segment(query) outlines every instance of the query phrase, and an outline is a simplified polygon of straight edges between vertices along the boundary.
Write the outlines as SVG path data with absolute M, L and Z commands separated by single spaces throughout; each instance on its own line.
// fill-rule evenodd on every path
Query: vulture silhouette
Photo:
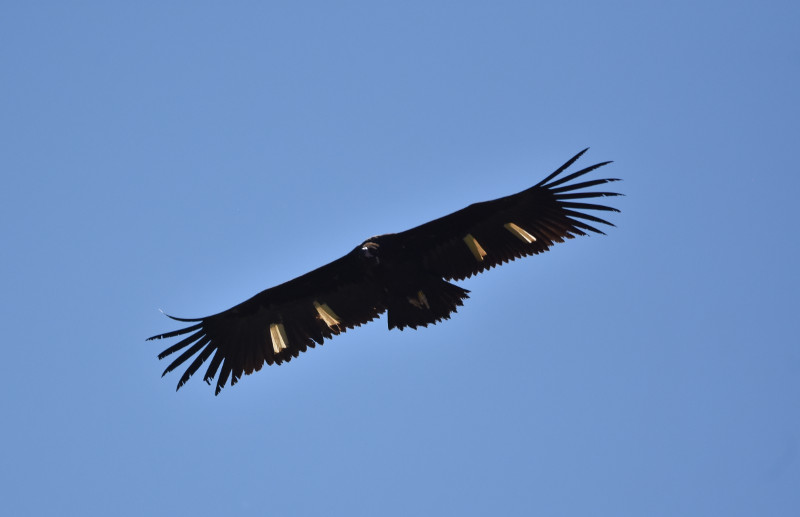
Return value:
M 567 183 L 611 162 L 602 162 L 563 176 L 564 172 L 585 153 L 584 149 L 539 183 L 521 192 L 490 201 L 476 203 L 453 213 L 403 232 L 371 237 L 337 260 L 287 282 L 268 289 L 229 309 L 208 317 L 193 319 L 169 317 L 177 321 L 189 323 L 188 327 L 147 338 L 151 340 L 188 335 L 158 355 L 159 360 L 181 352 L 166 368 L 162 376 L 191 360 L 176 385 L 179 390 L 205 362 L 209 361 L 203 380 L 210 384 L 216 379 L 215 394 L 219 394 L 229 378 L 231 387 L 244 375 L 259 371 L 264 364 L 280 364 L 333 336 L 368 322 L 388 311 L 388 329 L 426 326 L 449 318 L 468 296 L 469 291 L 449 282 L 464 279 L 514 259 L 547 251 L 554 244 L 576 236 L 603 232 L 590 224 L 614 225 L 585 211 L 619 212 L 615 208 L 583 201 L 587 199 L 621 195 L 613 192 L 584 190 L 618 180 L 613 178 Z

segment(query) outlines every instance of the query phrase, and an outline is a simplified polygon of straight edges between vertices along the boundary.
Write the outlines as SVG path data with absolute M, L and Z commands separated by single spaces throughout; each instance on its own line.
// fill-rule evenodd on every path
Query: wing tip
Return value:
M 161 309 L 159 309 L 160 312 L 169 318 L 176 321 L 187 323 L 197 323 L 196 325 L 192 325 L 186 328 L 159 334 L 146 338 L 146 341 L 165 339 L 185 334 L 199 328 L 202 324 L 205 318 L 179 318 L 166 313 Z
M 533 187 L 548 187 L 549 183 L 570 167 L 588 151 L 591 147 L 586 147 L 568 160 L 553 172 Z M 605 161 L 585 169 L 584 168 L 584 173 L 611 163 L 611 161 Z M 558 182 L 568 181 L 563 179 Z
M 161 311 L 164 315 L 173 320 L 183 322 L 194 322 L 201 321 L 204 319 L 202 318 L 184 318 L 176 317 L 166 313 L 163 311 Z

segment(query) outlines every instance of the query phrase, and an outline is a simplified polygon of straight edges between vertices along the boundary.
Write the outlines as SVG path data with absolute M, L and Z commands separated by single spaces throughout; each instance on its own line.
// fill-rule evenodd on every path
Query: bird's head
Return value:
M 376 264 L 380 264 L 380 246 L 378 243 L 368 240 L 363 243 L 360 247 L 361 254 L 363 258 L 372 263 Z

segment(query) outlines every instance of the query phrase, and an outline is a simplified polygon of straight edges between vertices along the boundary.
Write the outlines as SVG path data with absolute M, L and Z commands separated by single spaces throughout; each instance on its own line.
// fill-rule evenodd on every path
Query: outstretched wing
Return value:
M 265 364 L 279 364 L 339 333 L 372 320 L 387 309 L 388 299 L 382 284 L 372 278 L 362 259 L 364 255 L 357 248 L 348 255 L 295 279 L 264 291 L 237 306 L 215 315 L 197 319 L 172 318 L 192 325 L 185 328 L 151 337 L 157 339 L 186 336 L 159 354 L 160 359 L 181 352 L 165 370 L 164 375 L 191 360 L 178 383 L 178 390 L 208 360 L 208 366 L 203 380 L 210 384 L 216 376 L 216 395 L 230 379 L 231 386 L 243 375 L 258 371 Z M 390 236 L 393 242 L 400 245 L 401 270 L 424 272 L 426 276 L 459 280 L 517 258 L 546 251 L 553 243 L 592 232 L 604 233 L 592 225 L 610 223 L 585 211 L 618 211 L 611 207 L 585 202 L 586 199 L 620 195 L 612 192 L 592 192 L 585 189 L 617 180 L 601 179 L 568 183 L 610 162 L 596 164 L 565 176 L 560 175 L 583 154 L 585 149 L 535 186 L 514 195 L 476 204 L 407 231 Z M 427 305 L 428 301 L 421 298 L 416 305 Z
M 584 210 L 618 212 L 612 207 L 585 202 L 585 199 L 621 195 L 613 192 L 591 192 L 584 189 L 611 182 L 618 179 L 599 179 L 566 184 L 610 162 L 603 162 L 564 176 L 558 177 L 587 151 L 584 149 L 535 186 L 513 195 L 490 201 L 473 204 L 463 209 L 396 235 L 408 257 L 418 257 L 424 269 L 449 280 L 460 280 L 517 258 L 546 251 L 556 242 L 593 232 L 603 234 L 595 225 L 614 225 Z
M 279 364 L 339 333 L 372 320 L 385 310 L 382 289 L 367 276 L 356 251 L 295 279 L 262 292 L 228 310 L 212 316 L 196 319 L 170 318 L 193 324 L 183 329 L 154 336 L 149 340 L 188 335 L 179 342 L 163 351 L 159 359 L 181 352 L 165 370 L 163 376 L 185 363 L 195 356 L 177 383 L 178 390 L 206 361 L 210 360 L 203 380 L 210 384 L 217 377 L 215 394 L 219 393 L 230 377 L 232 386 L 243 375 L 260 370 L 264 363 Z

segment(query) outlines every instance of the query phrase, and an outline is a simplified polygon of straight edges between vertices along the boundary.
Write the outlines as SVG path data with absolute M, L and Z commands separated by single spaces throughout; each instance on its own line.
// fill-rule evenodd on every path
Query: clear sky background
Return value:
M 666 1 L 662 2 L 3 2 L 0 8 L 0 207 L 3 349 L 0 441 L 2 505 L 5 515 L 298 515 L 795 516 L 800 508 L 800 374 L 798 245 L 800 10 L 798 2 Z M 197 377 L 176 394 L 177 373 L 161 379 L 163 342 L 144 342 L 150 335 L 178 328 L 158 311 L 194 318 L 221 311 L 262 290 L 337 258 L 371 235 L 403 230 L 468 205 L 528 188 L 585 146 L 592 146 L 579 165 L 615 159 L 601 174 L 623 178 L 609 235 L 577 239 L 462 283 L 473 296 L 451 321 L 421 331 L 387 331 L 385 318 L 339 337 L 283 366 L 266 368 L 218 396 Z

